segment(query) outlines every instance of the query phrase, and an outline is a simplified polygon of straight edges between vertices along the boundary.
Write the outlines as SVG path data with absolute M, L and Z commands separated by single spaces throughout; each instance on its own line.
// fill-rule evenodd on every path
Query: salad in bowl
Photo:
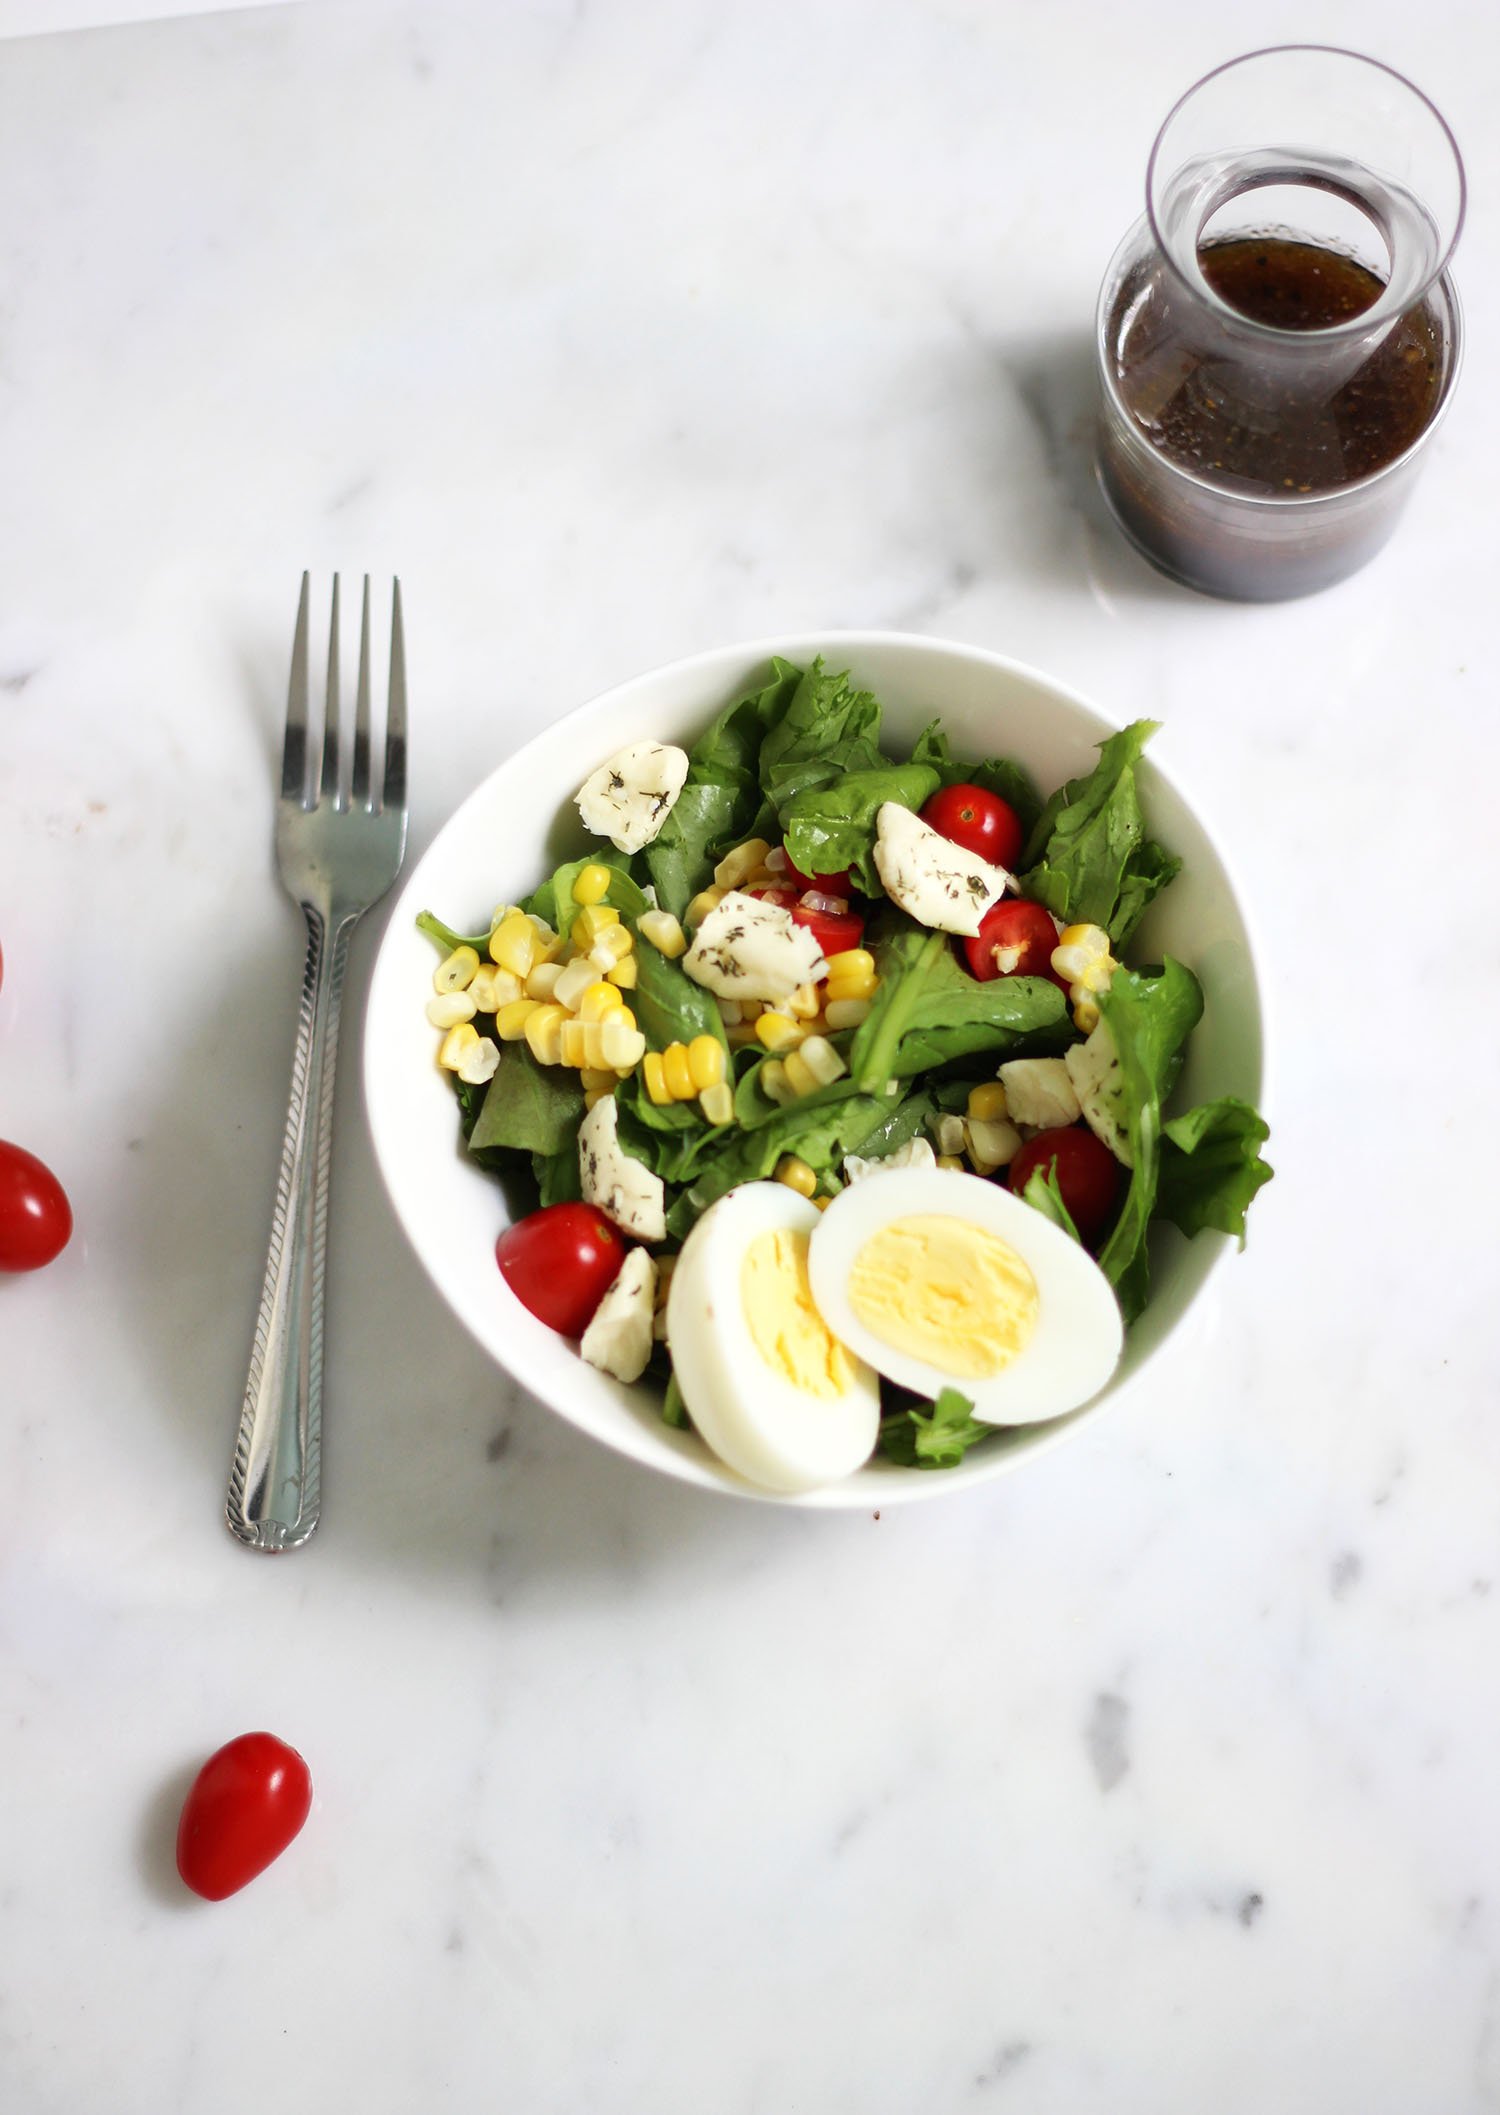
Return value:
M 1253 974 L 1232 896 L 1218 873 L 1199 874 L 1201 924 L 1176 926 L 1166 908 L 1214 858 L 1198 826 L 1156 836 L 1160 786 L 1142 756 L 1153 725 L 1069 727 L 1063 776 L 1010 693 L 1036 680 L 988 656 L 913 640 L 842 656 L 834 639 L 820 652 L 782 651 L 652 725 L 643 699 L 587 750 L 577 727 L 567 837 L 524 875 L 508 849 L 477 898 L 471 844 L 464 897 L 438 888 L 446 831 L 402 898 L 400 1002 L 381 957 L 366 1049 L 378 1149 L 384 1070 L 373 1065 L 375 1027 L 401 1002 L 426 1034 L 426 1075 L 451 1089 L 449 1159 L 493 1198 L 484 1281 L 467 1271 L 466 1321 L 484 1282 L 483 1337 L 529 1380 L 519 1349 L 551 1341 L 544 1394 L 563 1408 L 595 1389 L 627 1404 L 637 1454 L 652 1426 L 670 1464 L 697 1459 L 698 1479 L 810 1503 L 982 1474 L 1059 1430 L 1116 1386 L 1192 1297 L 1183 1243 L 1237 1237 L 1265 1179 Z M 921 718 L 923 658 L 962 659 L 969 685 L 931 681 Z M 1235 1018 L 1215 1041 L 1212 1016 L 1195 960 Z M 988 668 L 995 696 L 988 712 L 964 694 Z M 405 917 L 414 906 L 428 960 L 418 972 Z M 884 710 L 882 661 L 891 663 L 896 709 Z

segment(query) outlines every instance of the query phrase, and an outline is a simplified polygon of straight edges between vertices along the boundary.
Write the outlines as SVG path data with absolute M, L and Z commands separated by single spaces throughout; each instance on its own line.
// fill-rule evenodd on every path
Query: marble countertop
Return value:
M 1500 2107 L 1500 1591 L 1493 1084 L 1500 1029 L 1495 830 L 1496 128 L 1482 9 L 1261 0 L 1250 27 L 1163 0 L 1143 38 L 1079 0 L 1036 9 L 966 0 L 703 0 L 457 7 L 276 7 L 0 43 L 0 1132 L 41 1152 L 70 1188 L 78 1235 L 51 1271 L 0 1283 L 0 2100 L 9 2115 L 504 2108 L 532 2115 L 897 2115 L 973 2107 L 1052 2115 L 1461 2115 Z M 1121 1410 L 1011 1480 L 881 1518 L 748 1507 L 648 1478 L 518 1396 L 455 1328 L 388 1215 L 349 1064 L 338 1109 L 326 1520 L 306 1553 L 267 1563 L 224 1534 L 220 1502 L 266 1234 L 301 964 L 300 922 L 271 876 L 270 793 L 298 574 L 402 574 L 414 704 L 414 847 L 526 732 L 630 672 L 714 643 L 796 626 L 887 625 L 972 640 L 1041 666 L 1117 715 L 1161 718 L 1160 757 L 1194 789 L 1257 913 L 1271 998 L 1275 1182 L 1201 1323 Z M 1217 606 L 1158 580 L 1102 518 L 1088 464 L 1089 318 L 1166 103 L 1236 48 L 1298 34 L 1358 45 L 1414 73 L 1456 126 L 1474 200 L 1459 264 L 1469 368 L 1397 541 L 1364 575 L 1309 603 Z M 260 1725 L 304 1750 L 318 1801 L 296 1849 L 247 1893 L 214 1908 L 184 1896 L 170 1863 L 177 1801 L 207 1751 Z M 380 920 L 355 944 L 355 1021 Z

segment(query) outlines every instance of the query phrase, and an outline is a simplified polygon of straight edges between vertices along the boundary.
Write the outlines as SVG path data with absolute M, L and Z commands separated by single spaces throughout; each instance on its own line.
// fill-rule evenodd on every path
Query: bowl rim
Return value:
M 366 1123 L 380 1180 L 394 1219 L 434 1288 L 486 1356 L 547 1411 L 628 1462 L 692 1487 L 730 1497 L 805 1511 L 875 1510 L 973 1490 L 1022 1468 L 1133 1396 L 1144 1377 L 1203 1301 L 1233 1247 L 1231 1237 L 1206 1231 L 1195 1242 L 1216 1245 L 1197 1289 L 1177 1323 L 1145 1350 L 1130 1371 L 1089 1403 L 1048 1424 L 1032 1427 L 1025 1447 L 997 1449 L 947 1472 L 923 1471 L 873 1463 L 842 1482 L 794 1495 L 762 1489 L 734 1475 L 703 1446 L 697 1454 L 632 1447 L 625 1438 L 578 1422 L 551 1394 L 545 1376 L 528 1373 L 525 1353 L 504 1357 L 483 1337 L 409 1224 L 398 1198 L 383 1139 L 385 1116 L 376 1033 L 378 1006 L 390 938 L 412 920 L 408 912 L 430 861 L 501 776 L 516 768 L 536 742 L 652 683 L 680 680 L 778 656 L 794 661 L 887 649 L 958 660 L 1053 695 L 1111 734 L 1126 724 L 1071 686 L 1027 662 L 966 641 L 890 628 L 834 627 L 788 630 L 732 641 L 639 670 L 535 729 L 505 755 L 440 823 L 390 906 L 370 974 L 364 1013 L 360 1067 Z M 1211 843 L 1243 935 L 1260 1042 L 1253 1100 L 1267 1121 L 1271 1092 L 1270 1023 L 1260 944 L 1253 920 L 1198 801 L 1180 776 L 1151 760 L 1150 769 L 1182 803 Z M 706 698 L 705 715 L 717 708 Z

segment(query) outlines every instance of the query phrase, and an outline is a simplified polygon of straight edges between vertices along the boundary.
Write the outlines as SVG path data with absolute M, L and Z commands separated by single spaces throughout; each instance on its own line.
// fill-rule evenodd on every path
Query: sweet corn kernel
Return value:
M 616 963 L 628 957 L 634 949 L 634 937 L 626 926 L 618 925 L 606 928 L 588 949 L 588 956 L 603 975 Z
M 827 1085 L 846 1075 L 848 1069 L 842 1057 L 824 1037 L 814 1035 L 808 1037 L 797 1054 L 820 1085 Z
M 521 979 L 488 963 L 481 964 L 468 988 L 468 994 L 473 1000 L 478 1011 L 485 1013 L 496 1013 L 501 1006 L 523 997 L 525 993 Z
M 787 1003 L 788 1010 L 794 1018 L 804 1020 L 814 1019 L 820 1010 L 821 1002 L 817 987 L 813 984 L 804 984 L 793 991 Z
M 814 1197 L 811 1201 L 819 1212 L 825 1212 L 833 1200 L 831 1196 L 821 1195 Z
M 614 906 L 602 902 L 579 909 L 569 932 L 575 947 L 584 952 L 595 943 L 603 932 L 620 923 L 620 914 Z
M 871 1000 L 878 988 L 878 980 L 871 975 L 841 974 L 828 977 L 824 990 L 826 1000 L 836 1002 L 859 1000 Z
M 562 1062 L 561 1031 L 567 1016 L 561 1005 L 544 1002 L 536 1007 L 525 1023 L 524 1030 L 525 1039 L 537 1061 L 545 1065 L 556 1065 Z
M 738 887 L 763 865 L 772 848 L 766 840 L 753 838 L 732 849 L 715 867 L 713 878 L 716 885 L 723 891 Z
M 559 1036 L 559 1052 L 562 1065 L 581 1070 L 590 1060 L 588 1041 L 588 1031 L 589 1025 L 575 1016 L 562 1020 Z
M 783 1062 L 785 1080 L 793 1099 L 800 1098 L 815 1091 L 819 1083 L 799 1050 L 790 1051 Z
M 745 1018 L 745 1009 L 741 1002 L 720 998 L 718 1002 L 721 1019 L 726 1027 L 741 1025 Z
M 967 1128 L 964 1119 L 953 1113 L 944 1113 L 937 1116 L 933 1125 L 935 1140 L 939 1157 L 954 1157 L 963 1155 L 967 1144 Z
M 726 1080 L 722 1080 L 700 1093 L 699 1104 L 705 1118 L 714 1126 L 723 1126 L 732 1123 L 734 1112 L 733 1092 Z
M 804 1160 L 794 1155 L 787 1154 L 781 1157 L 775 1168 L 775 1179 L 809 1200 L 814 1196 L 817 1186 L 817 1176 L 812 1167 Z
M 486 1084 L 494 1075 L 500 1062 L 500 1052 L 497 1044 L 489 1037 L 476 1037 L 475 1042 L 464 1049 L 456 1068 L 459 1078 L 472 1085 Z
M 970 1092 L 967 1103 L 967 1114 L 970 1119 L 991 1122 L 1005 1118 L 1007 1114 L 1007 1100 L 1004 1086 L 999 1080 L 976 1085 Z
M 786 1065 L 781 1059 L 768 1058 L 759 1065 L 756 1074 L 757 1083 L 766 1097 L 781 1106 L 785 1106 L 797 1099 L 797 1090 L 788 1079 Z
M 684 952 L 687 944 L 681 923 L 673 914 L 656 908 L 643 914 L 637 921 L 637 929 L 641 937 L 669 959 L 674 959 Z
M 536 936 L 537 946 L 537 961 L 551 961 L 561 958 L 564 944 L 562 938 L 546 921 L 536 914 L 526 914 Z
M 630 1072 L 646 1055 L 645 1036 L 634 1026 L 625 1008 L 614 1012 L 599 1027 L 600 1062 L 620 1073 Z
M 613 1091 L 616 1081 L 616 1075 L 611 1069 L 599 1067 L 585 1067 L 581 1073 L 581 1084 L 585 1092 L 598 1089 Z
M 1085 995 L 1074 1005 L 1073 1016 L 1075 1027 L 1083 1034 L 1090 1034 L 1098 1026 L 1100 1018 L 1100 1010 L 1095 999 L 1089 995 Z
M 827 1006 L 824 1024 L 829 1032 L 835 1032 L 860 1026 L 867 1017 L 871 1008 L 871 1000 L 866 997 L 852 998 L 830 998 Z
M 874 956 L 866 949 L 851 949 L 841 951 L 828 958 L 829 976 L 873 977 L 877 974 Z
M 551 1000 L 555 997 L 556 987 L 563 973 L 562 966 L 554 962 L 538 962 L 525 979 L 524 993 L 526 997 L 540 1001 Z
M 754 1024 L 755 1037 L 770 1051 L 783 1051 L 796 1048 L 803 1040 L 807 1032 L 804 1025 L 778 1012 L 768 1010 L 760 1014 Z
M 696 1090 L 694 1084 L 686 1045 L 675 1041 L 662 1053 L 664 1077 L 672 1100 L 682 1101 L 692 1099 Z
M 690 928 L 700 923 L 721 900 L 726 891 L 716 886 L 700 891 L 689 903 L 685 913 L 684 924 Z
M 577 1010 L 581 1019 L 586 1022 L 602 1020 L 606 1015 L 624 1007 L 624 1000 L 616 986 L 604 981 L 596 981 L 586 987 L 577 1003 Z
M 499 967 L 523 979 L 527 977 L 535 965 L 540 951 L 537 930 L 526 915 L 513 910 L 490 935 L 489 950 L 492 961 Z
M 439 1064 L 446 1068 L 457 1072 L 466 1048 L 477 1043 L 479 1039 L 477 1032 L 468 1022 L 455 1025 L 445 1037 L 438 1054 Z
M 461 945 L 447 956 L 433 973 L 433 989 L 439 994 L 448 994 L 466 989 L 480 963 L 479 955 L 471 945 Z
M 571 892 L 574 903 L 581 906 L 592 906 L 602 903 L 608 894 L 612 878 L 610 868 L 598 863 L 590 863 L 575 877 Z
M 753 1046 L 759 1047 L 754 1022 L 741 1022 L 726 1026 L 726 1039 L 731 1051 Z
M 489 928 L 492 933 L 507 917 L 511 916 L 515 907 L 503 903 L 495 906 L 490 915 Z
M 634 956 L 628 955 L 619 961 L 606 973 L 608 982 L 617 988 L 623 990 L 634 990 L 638 983 L 638 966 Z
M 613 1092 L 613 1084 L 607 1087 L 585 1088 L 584 1093 L 585 1111 L 591 1110 L 601 1099 Z M 611 1075 L 612 1083 L 615 1075 Z
M 723 1044 L 716 1038 L 706 1033 L 694 1038 L 685 1048 L 693 1084 L 700 1094 L 725 1082 L 726 1056 Z
M 936 1166 L 946 1170 L 965 1171 L 965 1163 L 961 1157 L 953 1154 L 940 1154 L 936 1156 Z
M 433 1027 L 445 1030 L 471 1020 L 477 1009 L 474 999 L 468 990 L 455 990 L 435 997 L 426 1004 L 426 1017 Z
M 498 1008 L 495 1017 L 497 1031 L 502 1041 L 519 1041 L 524 1037 L 528 1020 L 538 1009 L 540 1002 L 522 998 Z
M 653 1104 L 663 1106 L 672 1100 L 666 1081 L 661 1053 L 648 1051 L 643 1059 L 643 1073 L 647 1094 Z
M 987 1173 L 1010 1162 L 1019 1150 L 1021 1143 L 1019 1132 L 1006 1120 L 987 1120 L 970 1117 L 967 1126 L 969 1155 L 977 1171 Z
M 558 1004 L 571 1012 L 576 1010 L 585 992 L 599 981 L 599 972 L 586 955 L 577 957 L 565 965 L 555 981 L 552 995 Z

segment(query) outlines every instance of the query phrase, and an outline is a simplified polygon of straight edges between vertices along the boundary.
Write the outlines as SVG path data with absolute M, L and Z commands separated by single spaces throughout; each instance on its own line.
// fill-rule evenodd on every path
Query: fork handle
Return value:
M 324 1270 L 339 1012 L 352 918 L 330 925 L 318 907 L 303 903 L 308 939 L 288 1110 L 265 1274 L 246 1387 L 226 1495 L 226 1523 L 240 1542 L 267 1554 L 298 1548 L 313 1534 L 320 1513 Z

